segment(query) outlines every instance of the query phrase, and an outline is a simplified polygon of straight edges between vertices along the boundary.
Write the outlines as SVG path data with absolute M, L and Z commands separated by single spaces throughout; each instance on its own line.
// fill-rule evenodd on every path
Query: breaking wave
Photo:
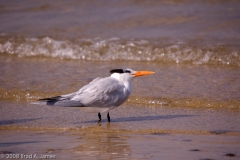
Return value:
M 198 41 L 185 42 L 164 40 L 146 40 L 140 39 L 126 40 L 117 38 L 105 39 L 96 38 L 90 39 L 80 38 L 82 39 L 62 40 L 58 40 L 50 37 L 32 38 L 17 36 L 13 37 L 5 36 L 0 36 L 0 54 L 16 55 L 20 57 L 48 57 L 64 59 L 75 59 L 97 61 L 140 61 L 162 63 L 192 64 L 200 65 L 203 64 L 225 65 L 240 66 L 240 49 L 238 45 L 218 43 L 212 44 L 199 44 Z

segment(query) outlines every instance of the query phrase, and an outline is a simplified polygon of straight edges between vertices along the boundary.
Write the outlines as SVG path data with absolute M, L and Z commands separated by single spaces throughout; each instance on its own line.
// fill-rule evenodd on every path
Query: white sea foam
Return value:
M 162 63 L 192 64 L 200 65 L 203 64 L 212 64 L 229 65 L 240 66 L 240 48 L 235 46 L 223 44 L 219 45 L 204 46 L 202 45 L 197 46 L 189 43 L 179 42 L 165 42 L 160 40 L 156 41 L 150 40 L 123 40 L 118 38 L 104 39 L 97 38 L 87 39 L 60 40 L 48 37 L 38 38 L 15 37 L 0 36 L 0 54 L 9 54 L 18 55 L 19 57 L 38 56 L 50 57 L 64 59 L 77 59 L 97 61 L 144 61 Z

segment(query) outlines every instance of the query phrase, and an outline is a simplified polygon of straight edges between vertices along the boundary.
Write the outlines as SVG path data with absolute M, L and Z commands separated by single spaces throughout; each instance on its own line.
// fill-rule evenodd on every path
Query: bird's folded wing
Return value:
M 77 92 L 72 93 L 64 95 L 58 96 L 47 98 L 40 99 L 36 102 L 34 102 L 31 104 L 46 105 L 58 106 L 73 107 L 81 107 L 85 106 L 80 102 L 82 101 L 72 101 L 71 99 L 75 96 L 76 96 L 77 93 L 79 93 L 79 91 L 84 90 L 89 87 L 87 86 L 89 85 L 96 82 L 97 81 L 101 79 L 99 76 L 98 78 L 97 78 L 92 81 L 87 85 L 86 85 L 83 87 Z
M 84 106 L 89 107 L 104 107 L 117 106 L 121 104 L 128 98 L 129 94 L 129 93 L 126 92 L 124 88 L 125 88 L 123 84 L 120 83 L 115 79 L 111 77 L 106 77 L 108 78 L 97 79 L 99 80 L 94 81 L 80 89 L 77 93 L 70 101 L 81 102 Z

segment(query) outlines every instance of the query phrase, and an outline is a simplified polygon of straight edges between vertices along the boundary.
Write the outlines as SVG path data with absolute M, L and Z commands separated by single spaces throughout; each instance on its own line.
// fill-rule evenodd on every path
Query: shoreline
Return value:
M 120 129 L 111 129 L 111 124 L 110 124 L 106 122 L 105 126 L 103 129 L 102 124 L 96 124 L 95 126 L 73 127 L 63 127 L 65 128 L 57 127 L 51 127 L 53 128 L 47 127 L 43 127 L 15 126 L 10 126 L 6 125 L 4 126 L 0 126 L 0 131 L 27 131 L 31 132 L 34 131 L 53 132 L 61 132 L 78 133 L 80 132 L 84 134 L 89 132 L 102 134 L 100 133 L 112 133 L 131 134 L 150 134 L 154 135 L 169 134 L 183 134 L 190 135 L 188 134 L 195 135 L 215 135 L 234 136 L 239 136 L 240 138 L 240 131 L 227 131 L 221 130 L 217 131 L 197 130 L 179 130 L 159 129 L 138 129 L 134 130 Z
M 106 117 L 106 113 L 103 113 L 103 121 L 98 124 L 97 114 L 87 113 L 77 108 L 60 107 L 52 106 L 41 106 L 25 103 L 16 103 L 5 101 L 6 102 L 0 101 L 1 106 L 0 112 L 3 113 L 0 119 L 0 130 L 19 130 L 42 131 L 54 131 L 87 132 L 119 132 L 128 134 L 132 133 L 145 134 L 165 133 L 172 134 L 195 134 L 212 135 L 210 134 L 231 135 L 240 136 L 240 130 L 239 126 L 240 120 L 239 118 L 240 112 L 232 110 L 222 110 L 194 108 L 170 107 L 160 107 L 138 106 L 130 105 L 126 103 L 123 105 L 110 112 L 112 118 L 112 122 L 108 124 Z M 106 125 L 106 128 L 102 127 Z

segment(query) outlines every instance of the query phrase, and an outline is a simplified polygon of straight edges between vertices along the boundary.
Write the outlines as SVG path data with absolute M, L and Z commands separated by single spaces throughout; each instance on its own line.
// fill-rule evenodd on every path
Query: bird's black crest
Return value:
M 122 69 L 112 69 L 114 70 L 110 70 L 110 72 L 111 74 L 116 73 L 121 73 L 119 74 L 124 73 L 124 70 Z
M 111 74 L 116 73 L 122 74 L 123 73 L 131 73 L 134 71 L 128 68 L 125 69 L 116 69 L 110 70 L 110 72 Z

